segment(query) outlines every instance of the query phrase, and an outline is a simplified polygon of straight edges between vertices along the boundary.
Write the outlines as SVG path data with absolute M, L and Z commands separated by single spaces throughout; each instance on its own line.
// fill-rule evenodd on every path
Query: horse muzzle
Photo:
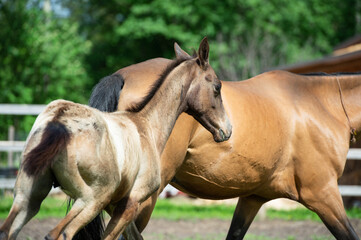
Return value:
M 232 131 L 232 126 L 229 124 L 227 127 L 226 131 L 225 131 L 221 128 L 219 129 L 217 134 L 214 136 L 214 140 L 217 142 L 221 142 L 226 141 L 231 137 Z

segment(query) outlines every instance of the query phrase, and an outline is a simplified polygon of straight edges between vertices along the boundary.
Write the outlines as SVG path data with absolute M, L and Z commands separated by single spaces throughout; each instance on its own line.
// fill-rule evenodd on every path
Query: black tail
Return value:
M 89 102 L 89 106 L 93 107 L 101 111 L 106 112 L 113 112 L 117 110 L 120 92 L 124 85 L 124 81 L 123 77 L 119 74 L 114 74 L 109 76 L 102 78 L 98 84 L 93 88 L 90 98 Z M 103 214 L 101 213 L 87 225 L 76 234 L 73 239 L 78 240 L 100 240 L 104 231 L 105 224 Z M 73 200 L 68 198 L 68 205 L 67 212 L 70 210 Z
M 89 106 L 93 107 L 101 111 L 106 112 L 113 112 L 117 110 L 120 92 L 122 90 L 124 83 L 123 77 L 119 74 L 115 74 L 102 78 L 100 81 L 93 89 L 90 98 L 89 102 Z
M 66 128 L 63 124 L 55 120 L 48 123 L 45 129 L 44 129 L 40 143 L 26 155 L 23 161 L 23 168 L 26 173 L 31 176 L 37 176 L 43 173 L 50 168 L 53 163 L 55 156 L 61 152 L 67 145 L 70 139 L 70 134 Z

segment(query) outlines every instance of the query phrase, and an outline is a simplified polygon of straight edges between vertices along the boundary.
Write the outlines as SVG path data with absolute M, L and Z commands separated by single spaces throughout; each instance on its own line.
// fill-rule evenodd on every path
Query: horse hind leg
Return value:
M 36 215 L 40 208 L 41 203 L 45 198 L 50 191 L 52 186 L 53 181 L 51 176 L 50 171 L 48 171 L 42 175 L 35 178 L 30 178 L 20 170 L 16 183 L 15 188 L 15 195 L 12 207 L 7 218 L 3 224 L 0 228 L 0 239 L 15 239 L 22 228 L 32 217 Z
M 76 199 L 71 209 L 63 220 L 52 230 L 48 234 L 45 239 L 50 240 L 61 239 L 65 240 L 72 239 L 79 230 L 95 218 L 105 207 L 108 203 L 108 198 L 104 196 L 93 197 L 95 196 L 86 196 Z
M 348 218 L 345 211 L 340 193 L 338 188 L 337 181 L 333 181 L 332 183 L 328 183 L 321 189 L 314 186 L 310 188 L 306 188 L 300 191 L 300 203 L 301 203 L 311 210 L 317 213 L 326 226 L 334 236 L 336 239 L 343 240 L 354 240 L 359 239 Z
M 260 208 L 267 200 L 257 196 L 251 196 L 247 197 L 240 197 L 237 204 L 232 220 L 230 228 L 227 235 L 227 240 L 238 240 L 243 239 L 249 227 L 253 221 Z

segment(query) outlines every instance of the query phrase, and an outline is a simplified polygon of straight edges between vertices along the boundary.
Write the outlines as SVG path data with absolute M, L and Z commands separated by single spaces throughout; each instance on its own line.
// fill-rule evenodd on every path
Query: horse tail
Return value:
M 28 153 L 25 156 L 23 162 L 23 168 L 26 173 L 31 176 L 37 176 L 44 173 L 48 169 L 51 167 L 57 155 L 62 151 L 63 151 L 69 142 L 70 138 L 70 134 L 67 129 L 65 125 L 55 120 L 48 122 L 48 123 L 44 130 L 39 144 Z
M 97 85 L 93 89 L 90 98 L 89 102 L 89 106 L 93 107 L 101 111 L 106 112 L 113 112 L 117 110 L 120 92 L 124 85 L 124 78 L 119 74 L 112 74 L 114 75 L 107 76 L 101 79 Z

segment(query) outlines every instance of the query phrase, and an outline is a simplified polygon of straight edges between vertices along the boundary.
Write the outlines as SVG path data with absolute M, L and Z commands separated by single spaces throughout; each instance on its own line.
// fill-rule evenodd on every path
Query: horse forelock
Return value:
M 173 60 L 165 69 L 160 75 L 160 76 L 154 83 L 151 87 L 150 90 L 144 98 L 138 103 L 131 106 L 127 109 L 127 111 L 132 112 L 138 112 L 142 110 L 152 98 L 163 83 L 169 74 L 178 66 L 182 63 L 188 60 L 195 58 L 194 56 L 191 56 L 187 58 L 182 58 Z

